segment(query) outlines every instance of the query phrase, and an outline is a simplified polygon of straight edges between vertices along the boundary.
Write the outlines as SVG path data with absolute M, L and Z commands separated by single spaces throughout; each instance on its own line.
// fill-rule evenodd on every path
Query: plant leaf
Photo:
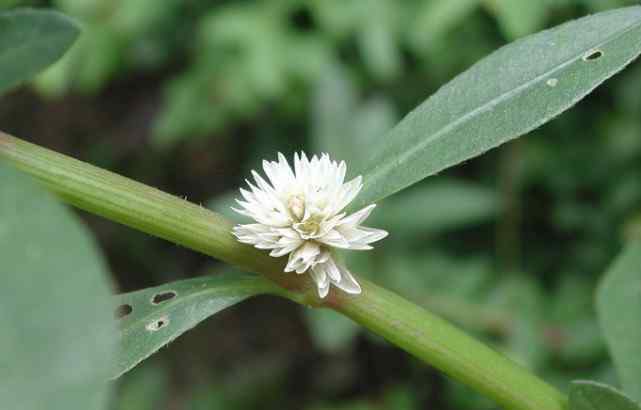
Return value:
M 569 410 L 637 410 L 641 409 L 639 405 L 619 391 L 610 386 L 590 381 L 574 381 L 570 387 L 569 400 Z
M 625 392 L 636 400 L 641 400 L 641 356 L 639 350 L 641 343 L 641 239 L 629 243 L 607 272 L 597 291 L 597 309 L 599 320 Z
M 104 408 L 107 390 L 107 381 L 115 339 L 115 330 L 109 308 L 110 295 L 104 264 L 90 235 L 71 213 L 25 176 L 0 163 L 0 275 L 2 282 L 0 290 L 0 397 L 4 409 L 36 410 L 99 409 Z
M 172 283 L 116 296 L 114 302 L 117 314 L 120 318 L 120 339 L 121 347 L 112 376 L 116 378 L 128 371 L 162 347 L 210 316 L 228 307 L 255 295 L 268 293 L 277 294 L 283 292 L 270 282 L 257 275 L 239 274 L 235 273 L 202 277 Z
M 507 141 L 528 132 L 553 118 L 573 105 L 604 81 L 626 66 L 641 53 L 641 7 L 634 6 L 589 16 L 525 38 L 500 49 L 454 79 L 407 116 L 379 142 L 380 148 L 372 153 L 366 166 L 355 175 L 362 174 L 366 185 L 354 204 L 354 208 L 378 201 L 426 177 L 478 155 Z
M 0 93 L 31 78 L 39 72 L 59 59 L 74 42 L 79 34 L 79 28 L 71 19 L 56 11 L 24 9 L 0 13 Z

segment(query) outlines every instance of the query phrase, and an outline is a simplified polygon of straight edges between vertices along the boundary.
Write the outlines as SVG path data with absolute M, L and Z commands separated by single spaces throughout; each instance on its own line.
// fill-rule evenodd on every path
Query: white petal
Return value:
M 365 231 L 369 234 L 367 237 L 367 243 L 372 243 L 383 239 L 388 236 L 388 232 L 384 230 L 374 228 L 364 227 L 360 227 L 360 229 Z
M 330 218 L 322 221 L 321 223 L 321 227 L 319 236 L 322 236 L 326 234 L 333 229 L 338 225 L 341 224 L 342 219 L 345 215 L 345 213 L 341 213 Z
M 317 284 L 317 288 L 319 296 L 321 299 L 326 297 L 329 292 L 330 286 L 330 282 L 329 280 L 327 281 L 321 285 Z
M 262 191 L 266 193 L 270 193 L 273 192 L 273 187 L 266 182 L 255 170 L 252 170 L 251 173 L 258 186 Z
M 314 263 L 314 259 L 320 254 L 320 247 L 316 243 L 307 241 L 299 248 L 295 252 L 291 252 L 288 263 L 285 268 L 285 272 L 295 271 L 300 274 L 304 272 Z
M 337 185 L 341 185 L 343 184 L 346 173 L 346 165 L 345 161 L 341 161 L 339 165 L 338 164 L 337 172 L 336 181 L 335 181 Z
M 294 156 L 294 167 L 296 179 L 303 182 L 308 183 L 309 168 L 309 161 L 305 153 L 301 151 L 300 156 L 297 152 Z
M 293 242 L 289 244 L 283 246 L 279 248 L 275 248 L 270 252 L 270 256 L 275 257 L 280 257 L 285 255 L 296 250 L 297 248 L 301 246 L 302 242 L 303 241 L 298 241 L 300 242 Z
M 321 237 L 317 238 L 317 242 L 318 241 L 329 246 L 344 249 L 348 249 L 350 246 L 350 242 L 337 230 L 332 230 Z
M 278 158 L 279 162 L 278 163 L 280 172 L 282 177 L 284 177 L 289 180 L 292 181 L 296 178 L 287 160 L 283 154 L 279 152 L 278 154 Z
M 331 258 L 331 254 L 327 250 L 323 250 L 319 256 L 318 255 L 317 262 L 318 264 L 322 264 L 328 262 Z
M 329 286 L 330 280 L 322 265 L 318 264 L 310 269 L 310 274 L 314 280 L 317 285 L 318 289 L 324 288 Z
M 376 206 L 376 204 L 372 204 L 352 214 L 347 217 L 342 219 L 339 225 L 346 225 L 355 226 L 361 224 L 371 213 Z
M 347 206 L 358 194 L 363 187 L 362 182 L 362 177 L 358 176 L 345 184 L 340 188 L 336 196 L 336 202 L 334 210 L 335 214 L 339 212 Z
M 340 289 L 347 293 L 352 294 L 361 294 L 361 287 L 357 282 L 348 269 L 340 265 L 337 265 L 341 273 L 341 277 L 339 281 L 332 281 L 332 283 Z
M 325 271 L 329 277 L 331 281 L 340 281 L 341 275 L 340 271 L 338 267 L 332 258 L 330 257 L 324 265 Z

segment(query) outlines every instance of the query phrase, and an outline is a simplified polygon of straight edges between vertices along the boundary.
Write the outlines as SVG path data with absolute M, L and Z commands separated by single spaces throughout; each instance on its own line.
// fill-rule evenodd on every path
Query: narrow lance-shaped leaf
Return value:
M 630 63 L 641 51 L 641 7 L 635 6 L 589 16 L 525 38 L 503 47 L 454 79 L 407 116 L 389 133 L 380 140 L 380 148 L 374 151 L 365 167 L 355 174 L 364 174 L 365 187 L 353 207 L 378 201 L 422 179 L 473 157 L 536 128 L 569 108 L 600 84 Z
M 115 328 L 109 310 L 110 293 L 104 264 L 87 230 L 61 205 L 48 193 L 24 176 L 0 163 L 0 318 L 0 408 L 10 410 L 32 410 L 103 409 L 106 402 L 107 380 L 115 343 Z
M 38 10 L 25 9 L 0 13 L 0 93 L 31 78 L 39 72 L 59 59 L 75 41 L 79 32 L 78 26 L 69 18 L 57 12 L 46 10 Z
M 574 381 L 570 387 L 569 400 L 569 410 L 641 410 L 641 406 L 617 390 L 607 385 L 589 381 Z
M 120 350 L 112 376 L 116 378 L 129 370 L 167 344 L 208 317 L 228 307 L 255 295 L 268 293 L 279 294 L 284 292 L 270 282 L 256 275 L 230 273 L 225 275 L 209 276 L 181 281 L 116 296 L 114 306 L 120 322 Z
M 599 321 L 625 392 L 633 398 L 641 401 L 641 252 L 641 239 L 630 242 L 606 274 L 598 289 L 597 296 L 597 309 Z

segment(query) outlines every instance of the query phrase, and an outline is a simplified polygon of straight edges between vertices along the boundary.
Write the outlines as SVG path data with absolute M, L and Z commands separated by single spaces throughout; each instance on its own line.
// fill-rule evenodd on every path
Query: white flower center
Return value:
M 317 215 L 316 215 L 309 218 L 303 222 L 296 223 L 292 226 L 304 240 L 312 239 L 320 237 L 321 225 L 322 217 Z

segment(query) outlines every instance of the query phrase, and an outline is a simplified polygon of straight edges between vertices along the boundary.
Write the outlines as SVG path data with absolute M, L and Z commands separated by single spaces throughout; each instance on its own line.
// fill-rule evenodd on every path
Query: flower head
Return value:
M 309 160 L 305 153 L 295 154 L 293 171 L 283 154 L 278 153 L 278 162 L 263 161 L 263 168 L 269 182 L 252 170 L 255 183 L 246 181 L 251 190 L 239 189 L 244 200 L 236 200 L 242 209 L 233 209 L 237 212 L 253 219 L 256 223 L 236 225 L 232 231 L 240 242 L 250 244 L 259 249 L 271 250 L 270 256 L 279 257 L 290 254 L 285 272 L 309 273 L 316 283 L 321 299 L 327 295 L 331 284 L 348 293 L 359 295 L 361 288 L 347 268 L 336 262 L 331 252 L 332 248 L 360 250 L 372 249 L 370 244 L 387 236 L 387 231 L 360 226 L 374 208 L 374 203 L 350 215 L 343 211 L 362 189 L 362 176 L 357 177 L 345 183 L 346 163 L 333 161 L 325 153 L 319 158 L 314 155 Z

